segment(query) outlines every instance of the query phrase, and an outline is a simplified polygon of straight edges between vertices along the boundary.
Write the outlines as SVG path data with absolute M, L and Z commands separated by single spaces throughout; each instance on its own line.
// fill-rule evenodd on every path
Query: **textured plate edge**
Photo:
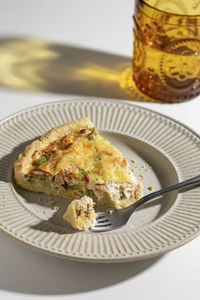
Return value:
M 112 257 L 108 258 L 100 257 L 88 257 L 88 258 L 76 255 L 71 255 L 59 253 L 52 251 L 48 249 L 43 249 L 31 243 L 29 243 L 21 239 L 16 237 L 17 236 L 8 231 L 1 228 L 1 224 L 0 226 L 0 233 L 4 234 L 13 240 L 18 242 L 19 245 L 26 246 L 26 247 L 39 253 L 47 254 L 53 257 L 55 257 L 63 259 L 67 259 L 72 261 L 90 263 L 124 263 L 128 262 L 146 260 L 161 256 L 167 253 L 179 248 L 183 246 L 189 242 L 200 236 L 200 231 L 195 232 L 193 235 L 190 235 L 190 238 L 180 241 L 177 247 L 177 242 L 176 242 L 172 245 L 171 246 L 163 247 L 163 249 L 155 250 L 151 253 L 146 253 L 143 255 L 126 256 L 126 257 L 121 256 L 113 258 Z
M 33 109 L 34 110 L 40 107 L 44 107 L 52 104 L 56 104 L 68 102 L 73 101 L 80 101 L 78 102 L 85 101 L 94 102 L 98 101 L 109 102 L 111 103 L 116 102 L 119 104 L 123 104 L 124 103 L 130 105 L 139 109 L 143 109 L 144 110 L 168 119 L 173 122 L 180 125 L 180 126 L 185 128 L 185 129 L 190 131 L 199 138 L 200 138 L 200 134 L 198 133 L 193 129 L 189 126 L 163 113 L 157 112 L 157 111 L 150 108 L 148 108 L 138 104 L 138 102 L 127 100 L 111 98 L 91 97 L 71 97 L 73 98 L 64 99 L 60 100 L 50 101 L 40 104 L 34 105 L 29 106 L 28 108 L 22 109 L 13 114 L 11 114 L 6 117 L 1 119 L 0 121 L 0 125 L 1 125 L 8 120 L 28 111 L 32 110 Z M 166 104 L 162 104 L 160 105 L 164 105 Z

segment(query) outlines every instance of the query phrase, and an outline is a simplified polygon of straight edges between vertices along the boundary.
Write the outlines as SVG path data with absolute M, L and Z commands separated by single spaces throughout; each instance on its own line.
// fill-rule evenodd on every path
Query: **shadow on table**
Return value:
M 24 247 L 3 234 L 0 234 L 1 249 L 0 262 L 0 289 L 18 293 L 50 295 L 63 295 L 87 292 L 114 285 L 132 278 L 143 272 L 159 261 L 160 257 L 150 259 L 141 261 L 125 263 L 119 263 L 105 264 L 76 262 L 62 259 L 36 252 Z
M 157 102 L 161 103 L 161 101 L 148 97 L 137 89 L 132 79 L 131 58 L 107 53 L 94 50 L 77 47 L 70 45 L 63 45 L 36 39 L 24 38 L 15 38 L 9 37 L 7 38 L 0 38 L 0 54 L 1 58 L 0 65 L 0 86 L 23 90 L 48 92 L 53 93 L 66 94 L 96 97 L 100 97 L 131 100 L 143 102 Z

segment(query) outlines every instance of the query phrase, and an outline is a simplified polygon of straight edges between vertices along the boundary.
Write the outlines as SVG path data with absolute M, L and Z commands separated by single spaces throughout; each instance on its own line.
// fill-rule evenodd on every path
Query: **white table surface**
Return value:
M 97 96 L 129 99 L 129 95 L 118 87 L 116 77 L 119 73 L 114 66 L 129 64 L 132 53 L 132 17 L 134 1 L 130 0 L 58 0 L 0 0 L 0 115 L 1 119 L 26 107 L 46 102 L 80 96 Z M 41 300 L 47 297 L 54 299 L 81 299 L 85 297 L 96 300 L 105 299 L 130 299 L 167 300 L 171 299 L 192 300 L 200 299 L 200 237 L 189 243 L 161 257 L 143 261 L 115 264 L 91 264 L 74 262 L 53 257 L 37 252 L 23 246 L 4 234 L 0 232 L 0 299 L 37 299 Z M 176 119 L 187 125 L 200 134 L 200 97 L 187 102 L 175 105 L 137 102 L 137 104 L 153 109 Z M 92 73 L 86 76 L 84 82 L 82 75 L 77 81 L 76 72 L 84 69 L 87 66 Z M 55 59 L 53 55 L 58 55 L 61 59 L 56 60 L 57 64 L 51 62 Z M 30 39 L 36 41 L 30 45 Z

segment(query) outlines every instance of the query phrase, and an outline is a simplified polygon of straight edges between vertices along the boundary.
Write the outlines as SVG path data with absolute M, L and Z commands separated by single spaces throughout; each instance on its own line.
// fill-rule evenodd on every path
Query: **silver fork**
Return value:
M 170 186 L 149 194 L 143 197 L 139 200 L 130 206 L 126 208 L 121 209 L 112 211 L 113 212 L 101 212 L 97 213 L 96 219 L 97 223 L 94 227 L 89 230 L 95 232 L 100 232 L 113 230 L 123 226 L 126 224 L 132 214 L 137 208 L 150 200 L 160 197 L 160 196 L 173 191 L 182 189 L 188 187 L 194 188 L 198 186 L 200 183 L 200 175 L 195 177 L 194 177 L 187 180 L 174 185 Z

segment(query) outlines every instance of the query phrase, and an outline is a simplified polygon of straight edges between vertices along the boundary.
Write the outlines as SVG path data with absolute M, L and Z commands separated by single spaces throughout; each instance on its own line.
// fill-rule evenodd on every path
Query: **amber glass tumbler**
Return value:
M 134 27 L 134 43 L 133 66 L 133 78 L 137 87 L 146 94 L 152 97 L 163 101 L 172 103 L 181 102 L 188 100 L 196 96 L 200 93 L 200 0 L 135 0 Z

